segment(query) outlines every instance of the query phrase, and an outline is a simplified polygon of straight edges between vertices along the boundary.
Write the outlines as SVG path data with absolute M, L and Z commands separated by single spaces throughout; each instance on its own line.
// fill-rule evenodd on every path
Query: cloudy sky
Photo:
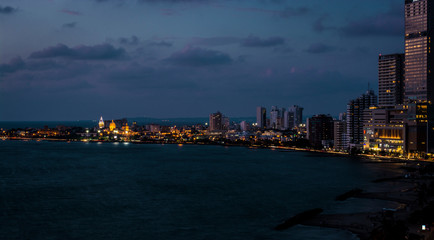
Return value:
M 122 117 L 205 117 L 218 110 L 231 117 L 254 116 L 256 105 L 287 107 L 295 104 L 303 106 L 307 115 L 325 113 L 336 114 L 346 110 L 346 103 L 366 91 L 370 82 L 371 88 L 377 89 L 377 54 L 403 52 L 403 0 L 310 0 L 304 1 L 284 0 L 38 0 L 0 0 L 0 120 L 64 120 L 95 119 L 102 115 L 108 119 Z

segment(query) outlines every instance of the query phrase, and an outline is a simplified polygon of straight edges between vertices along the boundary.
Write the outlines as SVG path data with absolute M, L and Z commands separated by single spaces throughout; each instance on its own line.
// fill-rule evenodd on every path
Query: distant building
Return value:
M 334 121 L 334 149 L 340 151 L 347 150 L 347 128 L 346 113 L 341 113 L 339 117 L 339 120 Z
M 283 119 L 282 114 L 282 110 L 276 107 L 277 106 L 272 106 L 270 113 L 270 125 L 269 127 L 273 129 L 278 129 L 280 130 L 283 124 L 282 125 Z
M 307 129 L 307 138 L 313 147 L 322 147 L 323 143 L 327 142 L 328 143 L 334 140 L 334 123 L 333 118 L 329 115 L 320 114 L 307 119 L 306 123 Z
M 293 105 L 293 106 L 288 108 L 288 111 L 293 113 L 293 120 L 294 118 L 293 126 L 291 126 L 291 128 L 296 127 L 303 123 L 303 108 L 297 105 Z
M 340 113 L 339 116 L 339 120 L 342 121 L 347 121 L 347 114 L 345 111 L 344 113 Z
M 381 106 L 394 106 L 399 104 L 403 104 L 404 96 L 404 58 L 405 60 L 404 54 L 393 54 L 389 55 L 379 55 L 378 65 L 379 89 L 378 96 L 379 94 L 378 105 Z
M 101 116 L 99 121 L 99 125 L 98 123 L 100 129 L 104 128 L 105 126 L 105 124 L 102 116 Z
M 284 117 L 283 126 L 283 130 L 288 130 L 294 128 L 294 112 L 286 111 L 284 113 L 283 119 Z
M 240 123 L 240 127 L 241 131 L 245 132 L 249 130 L 250 129 L 250 125 L 245 121 L 243 121 Z
M 210 114 L 209 119 L 209 131 L 212 132 L 217 132 L 225 130 L 227 130 L 229 125 L 229 118 L 225 117 L 221 112 L 217 112 L 217 113 Z
M 127 119 L 125 118 L 121 119 L 118 119 L 110 121 L 111 120 L 105 121 L 104 122 L 105 127 L 109 127 L 112 122 L 115 124 L 115 128 L 121 129 L 124 126 L 128 123 Z
M 222 122 L 222 130 L 228 130 L 230 127 L 230 119 L 227 117 L 223 115 Z
M 363 143 L 363 134 L 364 114 L 365 109 L 369 109 L 369 107 L 377 105 L 377 97 L 372 90 L 368 90 L 365 94 L 363 94 L 358 98 L 350 101 L 347 105 L 347 140 L 346 138 L 347 143 L 347 147 L 354 147 L 361 148 Z
M 158 124 L 148 124 L 150 125 L 146 125 L 146 129 L 147 128 L 149 132 L 154 133 L 159 133 L 161 130 L 161 126 Z
M 109 129 L 110 131 L 114 131 L 116 129 L 116 125 L 113 119 L 112 121 L 109 125 Z
M 262 129 L 266 127 L 267 126 L 266 123 L 267 118 L 266 117 L 266 108 L 259 106 L 258 106 L 256 111 L 256 115 L 257 127 L 261 128 Z

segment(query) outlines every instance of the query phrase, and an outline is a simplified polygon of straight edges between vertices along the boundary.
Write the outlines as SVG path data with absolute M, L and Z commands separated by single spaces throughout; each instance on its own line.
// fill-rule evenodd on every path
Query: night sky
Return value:
M 273 105 L 287 107 L 296 104 L 304 107 L 306 115 L 325 113 L 335 115 L 346 110 L 347 102 L 365 92 L 369 84 L 377 92 L 377 68 L 378 54 L 403 52 L 404 18 L 403 14 L 404 0 L 308 0 L 304 1 L 286 0 L 46 0 L 0 0 L 0 120 L 69 120 L 98 119 L 101 115 L 108 119 L 124 117 L 205 117 L 218 110 L 231 117 L 255 116 L 256 106 L 262 105 L 268 109 Z

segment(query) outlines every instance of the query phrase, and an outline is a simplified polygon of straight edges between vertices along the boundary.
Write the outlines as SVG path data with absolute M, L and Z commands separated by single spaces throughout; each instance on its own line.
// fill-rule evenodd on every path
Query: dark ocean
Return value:
M 300 152 L 286 152 L 238 147 L 179 145 L 149 145 L 114 143 L 77 143 L 22 141 L 0 141 L 0 239 L 93 239 L 154 239 L 204 240 L 221 239 L 227 240 L 328 239 L 358 239 L 350 233 L 339 230 L 300 226 L 281 232 L 274 231 L 273 227 L 295 214 L 308 209 L 320 207 L 327 213 L 379 210 L 384 207 L 389 207 L 393 203 L 379 201 L 372 203 L 352 201 L 340 203 L 333 200 L 336 196 L 356 187 L 369 187 L 371 181 L 380 174 L 380 170 L 372 164 L 363 164 L 357 159 Z

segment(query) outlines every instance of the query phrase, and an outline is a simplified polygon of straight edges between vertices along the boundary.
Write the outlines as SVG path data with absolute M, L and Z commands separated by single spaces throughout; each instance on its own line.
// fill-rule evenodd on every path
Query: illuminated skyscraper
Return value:
M 379 106 L 392 106 L 404 103 L 403 102 L 404 96 L 404 54 L 393 54 L 389 55 L 380 55 L 378 63 L 379 91 Z
M 434 153 L 434 111 L 433 107 L 434 99 L 434 80 L 433 72 L 434 57 L 431 53 L 431 40 L 433 34 L 434 14 L 434 0 L 405 0 L 405 97 L 408 102 L 413 104 L 417 104 L 416 109 L 422 109 L 420 114 L 415 111 L 415 118 L 409 122 L 409 133 L 415 132 L 414 138 L 409 139 L 410 142 L 422 142 L 426 144 L 426 151 L 430 153 Z
M 430 52 L 432 30 L 428 28 L 433 24 L 433 0 L 405 0 L 405 63 L 406 67 L 405 74 L 405 97 L 412 100 L 428 100 L 429 97 L 432 97 L 433 91 L 433 76 L 430 71 L 429 66 L 432 65 L 433 58 Z

